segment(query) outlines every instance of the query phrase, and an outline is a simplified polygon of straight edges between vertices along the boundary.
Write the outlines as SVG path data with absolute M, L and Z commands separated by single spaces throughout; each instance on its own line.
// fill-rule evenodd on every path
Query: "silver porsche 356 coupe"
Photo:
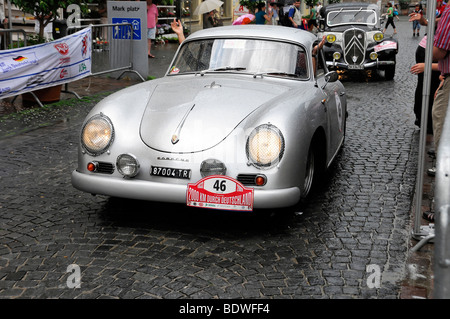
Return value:
M 183 203 L 189 206 L 226 210 L 250 211 L 261 208 L 277 208 L 291 206 L 307 196 L 315 180 L 331 163 L 343 144 L 346 125 L 347 101 L 344 88 L 334 71 L 328 72 L 322 52 L 312 56 L 313 47 L 319 42 L 317 37 L 306 31 L 278 26 L 243 25 L 213 28 L 195 32 L 181 44 L 165 76 L 161 78 L 124 89 L 105 98 L 92 109 L 82 125 L 77 169 L 72 172 L 72 183 L 74 187 L 85 192 L 127 198 L 162 202 Z

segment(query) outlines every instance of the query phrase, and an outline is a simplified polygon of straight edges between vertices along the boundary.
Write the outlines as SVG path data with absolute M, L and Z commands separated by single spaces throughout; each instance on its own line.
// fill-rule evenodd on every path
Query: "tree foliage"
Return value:
M 71 4 L 76 4 L 80 6 L 83 10 L 87 10 L 86 3 L 92 3 L 94 0 L 46 0 L 42 1 L 26 0 L 11 0 L 11 3 L 15 5 L 22 11 L 26 13 L 32 14 L 39 23 L 39 39 L 43 39 L 43 35 L 44 29 L 49 23 L 55 20 L 58 16 L 58 9 L 65 9 Z

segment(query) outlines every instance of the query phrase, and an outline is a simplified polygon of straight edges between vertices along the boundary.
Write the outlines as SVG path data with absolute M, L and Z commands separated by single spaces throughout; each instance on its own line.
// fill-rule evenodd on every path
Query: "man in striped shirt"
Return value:
M 440 139 L 449 101 L 450 93 L 450 54 L 448 54 L 450 50 L 450 4 L 447 5 L 438 24 L 434 39 L 433 54 L 433 60 L 438 62 L 438 68 L 441 73 L 441 78 L 442 80 L 436 93 L 432 111 L 433 129 L 435 151 L 438 152 L 439 141 Z

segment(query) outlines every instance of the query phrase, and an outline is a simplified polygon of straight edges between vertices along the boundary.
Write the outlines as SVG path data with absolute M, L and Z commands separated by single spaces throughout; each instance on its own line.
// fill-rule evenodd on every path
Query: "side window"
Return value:
M 302 48 L 302 50 L 299 50 L 297 54 L 297 58 L 295 72 L 300 78 L 306 78 L 307 76 L 307 70 L 306 57 L 305 53 Z
M 320 50 L 317 56 L 318 63 L 317 68 L 317 76 L 324 75 L 326 72 L 324 60 L 322 50 Z

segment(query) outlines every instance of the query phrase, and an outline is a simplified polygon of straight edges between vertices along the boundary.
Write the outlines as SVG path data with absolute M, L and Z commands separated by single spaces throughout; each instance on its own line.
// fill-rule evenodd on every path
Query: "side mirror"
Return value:
M 331 71 L 325 74 L 325 79 L 327 83 L 330 82 L 336 82 L 339 78 L 338 73 L 335 71 Z
M 331 71 L 327 73 L 326 73 L 324 77 L 325 77 L 325 83 L 322 87 L 322 89 L 324 89 L 328 83 L 336 82 L 339 78 L 338 73 L 335 71 Z

